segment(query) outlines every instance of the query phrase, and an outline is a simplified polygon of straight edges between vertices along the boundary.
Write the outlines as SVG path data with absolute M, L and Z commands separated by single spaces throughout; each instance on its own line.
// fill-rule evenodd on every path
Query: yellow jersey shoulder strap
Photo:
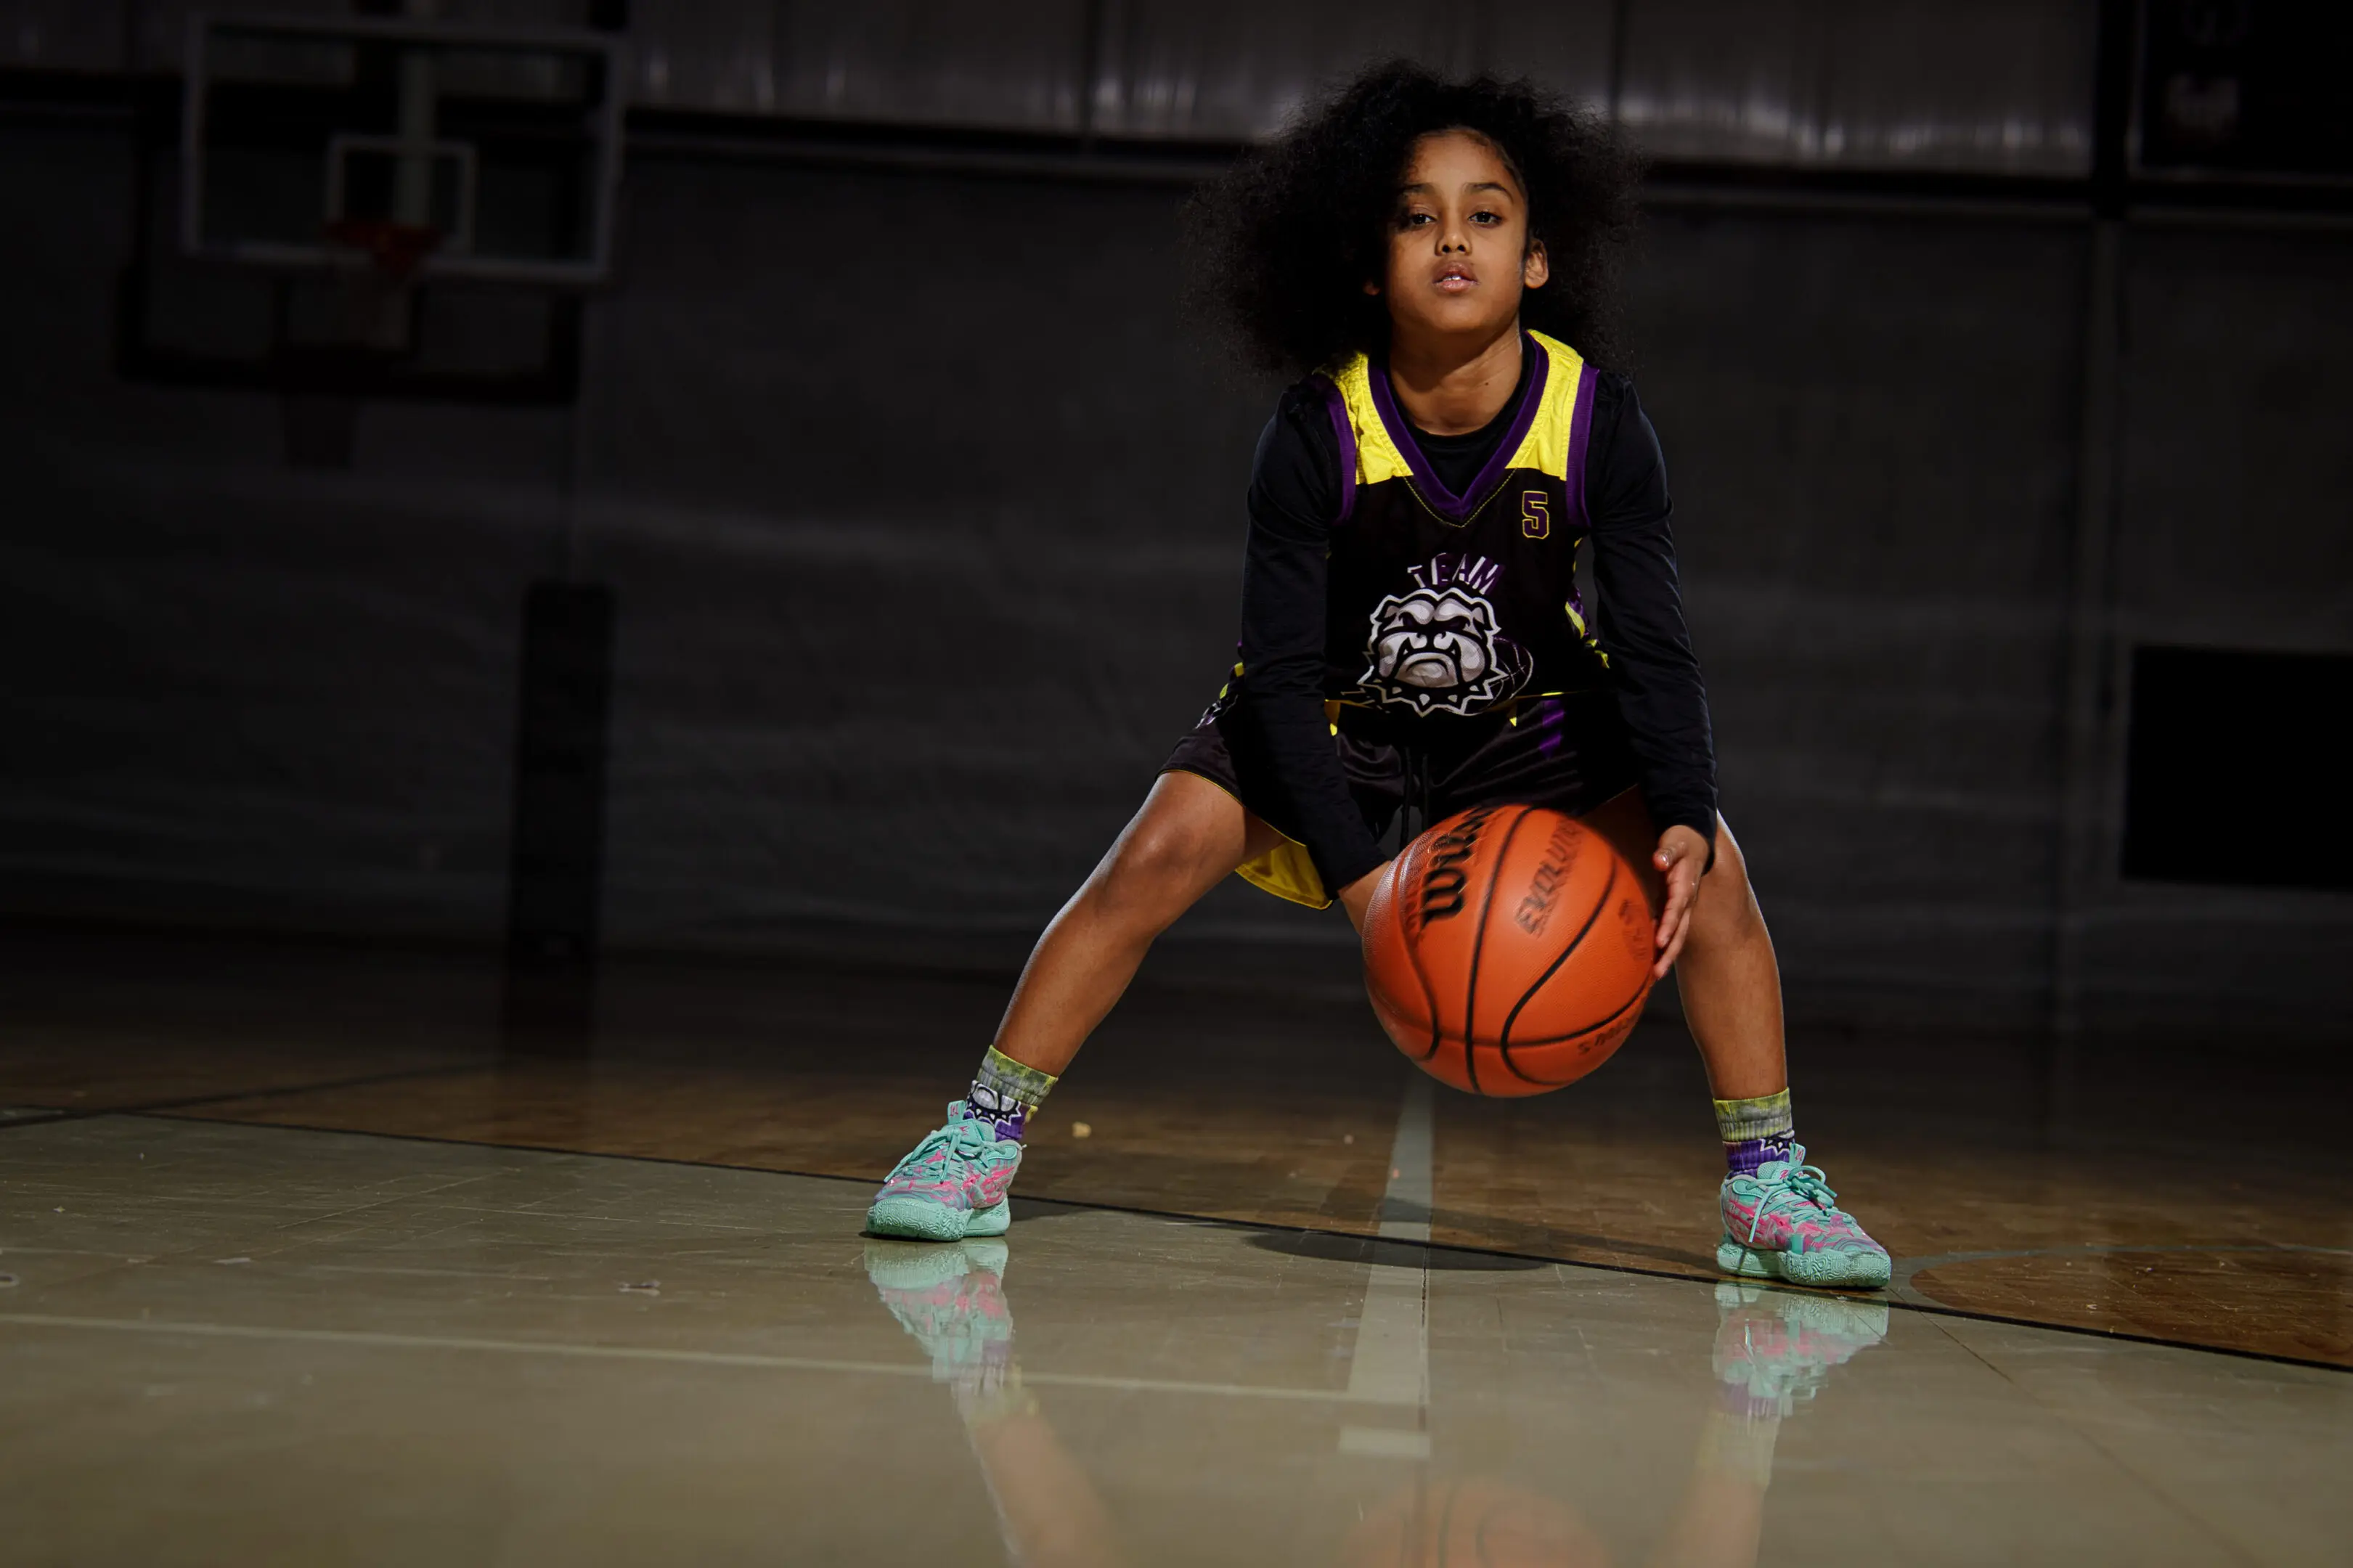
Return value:
M 1593 375 L 1580 354 L 1571 347 L 1543 333 L 1531 331 L 1529 336 L 1549 361 L 1537 412 L 1507 467 L 1535 470 L 1567 480 L 1573 492 L 1581 489 L 1585 435 L 1590 425 Z M 1579 466 L 1572 470 L 1572 457 Z
M 1410 464 L 1391 437 L 1378 411 L 1371 385 L 1372 366 L 1368 357 L 1361 353 L 1324 373 L 1329 388 L 1335 432 L 1340 436 L 1344 500 L 1342 518 L 1352 510 L 1353 491 L 1357 488 L 1410 476 Z

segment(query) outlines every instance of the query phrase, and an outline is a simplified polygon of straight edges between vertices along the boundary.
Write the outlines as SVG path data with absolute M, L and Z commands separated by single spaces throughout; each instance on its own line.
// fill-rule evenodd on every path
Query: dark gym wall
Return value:
M 11 480 L 0 560 L 9 763 L 0 784 L 0 913 L 496 941 L 502 931 L 516 664 L 524 585 L 571 553 L 619 603 L 604 929 L 625 947 L 858 943 L 925 952 L 968 939 L 1013 954 L 1106 844 L 1229 660 L 1246 463 L 1270 392 L 1215 364 L 1177 310 L 1176 188 L 642 155 L 630 163 L 621 286 L 592 308 L 578 413 L 378 404 L 364 409 L 350 473 L 290 471 L 273 398 L 126 384 L 111 371 L 112 283 L 129 254 L 132 140 L 128 121 L 92 117 L 0 126 L 0 296 L 14 301 L 0 417 Z M 2012 1026 L 2048 1008 L 2089 239 L 2081 223 L 1953 214 L 1703 211 L 1658 212 L 1631 286 L 1640 383 L 1667 445 L 1695 632 L 1715 698 L 1727 811 L 1754 858 L 1801 1016 Z M 2131 234 L 2114 613 L 2123 634 L 2257 646 L 2353 647 L 2343 542 L 2349 243 L 2341 236 Z M 2089 1017 L 2310 1036 L 2341 1030 L 2353 914 L 2341 896 L 2133 888 L 2095 887 L 2084 961 Z M 1339 942 L 1340 926 L 1236 890 L 1217 899 L 1201 929 Z M 2218 807 L 2250 784 L 2218 763 Z
M 621 585 L 623 618 L 609 860 L 612 931 L 619 941 L 743 940 L 818 921 L 1029 934 L 1071 889 L 1135 805 L 1178 734 L 1215 694 L 1232 657 L 1242 520 L 1239 500 L 1267 397 L 1196 347 L 1178 309 L 1176 191 L 655 161 L 633 172 L 629 277 L 596 336 L 590 424 L 597 500 L 586 510 L 587 567 Z
M 2310 232 L 2150 227 L 2133 232 L 2123 275 L 2119 490 L 2111 613 L 2118 648 L 2144 643 L 2301 652 L 2353 652 L 2353 226 Z M 2110 880 L 2086 921 L 2084 978 L 2091 1015 L 2136 1028 L 2181 1031 L 2225 1041 L 2303 1030 L 2342 1044 L 2353 1002 L 2353 893 L 2178 887 Z M 2263 753 L 2212 755 L 2198 783 L 2211 804 L 2211 833 L 2264 835 L 2273 857 L 2307 856 L 2313 839 L 2339 835 L 2344 776 L 2282 778 Z M 2318 711 L 2306 722 L 2342 730 L 2348 713 Z M 2121 698 L 2125 671 L 2110 677 Z
M 8 912 L 492 937 L 501 931 L 519 610 L 527 581 L 557 566 L 568 517 L 576 569 L 618 590 L 605 931 L 620 945 L 760 942 L 832 925 L 1017 936 L 1032 931 L 1109 840 L 1230 664 L 1241 523 L 1239 498 L 1269 394 L 1196 346 L 1177 310 L 1177 190 L 647 161 L 631 170 L 625 279 L 592 308 L 575 437 L 572 414 L 382 402 L 364 410 L 349 473 L 290 470 L 273 396 L 140 386 L 111 372 L 112 284 L 130 253 L 128 129 L 11 129 L 0 211 L 48 215 L 0 287 L 41 301 L 31 354 L 9 356 L 8 440 L 31 468 L 6 533 L 9 652 L 43 676 L 5 698 L 32 735 L 6 778 L 0 896 Z
M 491 938 L 503 927 L 507 809 L 522 583 L 550 563 L 567 430 L 560 412 L 376 406 L 363 416 L 364 455 L 350 474 L 291 472 L 283 462 L 280 411 L 274 396 L 148 387 L 115 374 L 115 282 L 132 253 L 133 139 L 127 122 L 0 125 L 0 228 L 23 242 L 0 248 L 0 296 L 10 301 L 0 434 L 8 478 L 0 542 L 0 647 L 6 659 L 7 766 L 0 778 L 0 905 L 8 915 Z
M 1792 973 L 1852 993 L 1932 995 L 2011 1021 L 2031 1016 L 2048 996 L 2060 661 L 2073 494 L 2084 237 L 2079 226 L 2010 221 L 1665 213 L 1654 217 L 1633 290 L 1641 385 L 1669 459 L 1690 615 L 1711 690 L 1726 818 L 1742 839 Z

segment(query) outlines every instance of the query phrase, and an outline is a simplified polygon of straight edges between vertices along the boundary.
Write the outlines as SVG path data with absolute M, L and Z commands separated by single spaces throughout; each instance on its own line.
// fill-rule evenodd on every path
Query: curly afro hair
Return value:
M 1525 81 L 1449 81 L 1409 61 L 1376 66 L 1303 113 L 1274 140 L 1252 151 L 1196 197 L 1192 208 L 1196 300 L 1227 319 L 1250 360 L 1290 376 L 1322 369 L 1356 352 L 1381 353 L 1390 328 L 1384 300 L 1363 291 L 1366 279 L 1381 277 L 1400 183 L 1419 137 L 1455 128 L 1474 132 L 1494 143 L 1521 179 L 1529 205 L 1531 237 L 1546 248 L 1551 279 L 1524 298 L 1523 321 L 1567 342 L 1599 364 L 1616 361 L 1615 279 L 1619 257 L 1633 227 L 1640 161 L 1601 120 Z

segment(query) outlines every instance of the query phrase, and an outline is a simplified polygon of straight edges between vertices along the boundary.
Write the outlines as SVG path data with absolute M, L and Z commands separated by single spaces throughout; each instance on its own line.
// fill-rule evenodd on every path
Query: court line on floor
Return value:
M 116 1319 L 36 1313 L 0 1313 L 0 1325 L 63 1330 L 263 1342 L 291 1342 L 364 1348 L 445 1351 L 786 1372 L 807 1372 L 935 1379 L 926 1365 L 681 1349 L 266 1326 L 184 1321 Z M 1023 1384 L 1126 1392 L 1260 1398 L 1299 1403 L 1377 1405 L 1390 1402 L 1345 1391 L 1031 1371 L 1023 1369 Z
M 172 1112 L 245 1100 L 259 1100 L 480 1070 L 500 1065 L 494 1060 L 392 1070 L 265 1089 L 245 1089 L 125 1105 L 17 1108 L 30 1113 L 0 1119 L 0 1131 L 72 1121 L 86 1121 L 111 1115 L 154 1116 L 170 1120 Z M 209 1121 L 220 1125 L 269 1126 L 277 1124 L 234 1122 L 227 1119 L 184 1118 L 192 1121 Z
M 1948 1266 L 2017 1259 L 2087 1258 L 2137 1255 L 2306 1253 L 2353 1258 L 2353 1248 L 2299 1243 L 2221 1244 L 2178 1243 L 2174 1244 L 2082 1243 L 2036 1248 L 1961 1251 L 1917 1258 L 1898 1258 L 1887 1291 L 1891 1297 L 1931 1311 L 1957 1314 L 1965 1311 L 1913 1285 L 1915 1277 Z
M 2165 1513 L 2204 1538 L 2217 1560 L 2247 1563 L 2257 1560 L 2241 1549 L 2232 1534 L 2181 1501 L 2182 1489 L 2165 1477 L 2149 1474 L 2145 1465 L 2110 1443 L 2102 1424 L 2080 1400 L 2057 1399 L 2048 1379 L 2023 1377 L 1941 1321 L 1934 1326 L 1952 1346 L 2065 1430 L 2111 1468 L 2147 1495 L 2146 1509 Z
M 1430 1272 L 1427 1267 L 1374 1260 L 1367 1264 L 1367 1279 L 1352 1352 L 1348 1394 L 1353 1400 L 1413 1408 L 1417 1420 L 1412 1432 L 1348 1426 L 1338 1436 L 1344 1453 L 1392 1458 L 1428 1458 L 1430 1451 L 1428 1430 Z M 1415 1073 L 1406 1086 L 1391 1151 L 1388 1179 L 1378 1217 L 1377 1238 L 1428 1247 L 1433 1192 L 1433 1110 L 1430 1079 Z
M 138 1115 L 205 1126 L 306 1132 L 563 1157 L 619 1161 L 869 1186 L 881 1179 L 879 1175 L 853 1175 L 690 1159 L 310 1124 L 173 1115 L 170 1111 L 125 1110 L 89 1113 Z M 1742 1279 L 1742 1285 L 1781 1294 L 1883 1301 L 1894 1310 L 2038 1330 L 2050 1332 L 2352 1374 L 2353 1364 L 2082 1324 L 2060 1322 L 1899 1298 L 1894 1294 L 1814 1289 L 1782 1283 Z M 1364 1244 L 1377 1239 L 1366 1233 L 1327 1226 L 1253 1220 L 1069 1198 L 1017 1198 L 1015 1202 L 1210 1226 L 1258 1233 L 1320 1237 Z M 1728 1277 L 1452 1242 L 1420 1242 L 1429 1250 L 1512 1259 L 1714 1288 Z M 2282 1245 L 2278 1250 L 2329 1250 Z

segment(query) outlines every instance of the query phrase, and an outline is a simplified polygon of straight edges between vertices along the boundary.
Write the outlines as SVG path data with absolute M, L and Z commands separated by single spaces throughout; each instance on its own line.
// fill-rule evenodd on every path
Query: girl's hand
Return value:
M 1689 931 L 1689 913 L 1709 858 L 1709 844 L 1691 826 L 1677 826 L 1667 828 L 1661 836 L 1652 861 L 1664 879 L 1666 898 L 1654 941 L 1661 952 L 1651 973 L 1654 979 L 1663 979 L 1681 952 Z
M 1361 936 L 1369 900 L 1381 878 L 1387 871 L 1389 862 L 1384 863 L 1339 891 L 1338 900 L 1356 931 Z

